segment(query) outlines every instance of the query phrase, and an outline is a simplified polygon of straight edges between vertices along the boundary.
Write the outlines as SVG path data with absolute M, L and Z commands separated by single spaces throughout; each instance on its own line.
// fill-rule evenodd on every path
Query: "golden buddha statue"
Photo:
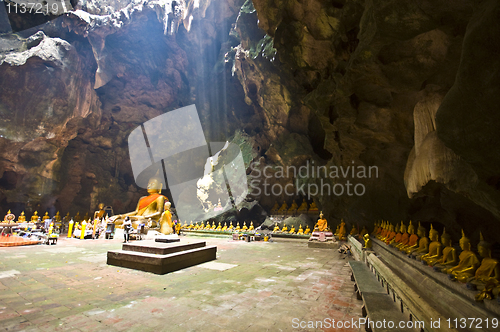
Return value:
M 399 226 L 397 223 L 394 227 L 391 223 L 390 228 L 391 232 L 389 233 L 384 242 L 387 244 L 391 244 L 390 243 L 395 240 L 394 239 L 399 231 Z
M 216 228 L 215 221 L 213 221 L 212 225 L 211 230 L 216 230 Z
M 221 222 L 219 222 L 217 227 L 216 230 L 217 231 L 222 231 L 222 227 Z
M 224 232 L 227 231 L 228 228 L 227 223 L 225 223 L 221 230 L 222 231 Z
M 228 231 L 232 231 L 234 227 L 233 226 L 232 222 L 231 220 L 229 227 L 228 226 Z
M 390 234 L 394 229 L 393 225 L 388 222 L 384 224 L 384 230 L 382 234 L 379 235 L 379 239 L 383 242 L 385 242 L 389 236 Z
M 183 225 L 182 224 L 182 229 L 187 229 L 188 227 L 186 219 Z
M 236 231 L 240 231 L 240 226 L 238 221 L 237 224 L 237 225 L 235 229 Z
M 407 249 L 406 252 L 409 255 L 413 253 L 417 254 L 416 255 L 420 254 L 421 255 L 428 252 L 429 246 L 429 240 L 426 236 L 426 232 L 425 228 L 421 226 L 420 222 L 419 221 L 419 226 L 417 229 L 417 236 L 419 237 L 418 244 L 417 246 L 414 246 Z
M 320 213 L 320 217 L 314 227 L 314 231 L 324 232 L 328 230 L 328 225 L 327 221 L 324 217 L 323 213 L 321 211 Z
M 429 265 L 433 266 L 434 270 L 437 271 L 444 272 L 448 269 L 455 266 L 458 262 L 458 258 L 456 253 L 456 249 L 452 245 L 451 236 L 444 231 L 441 237 L 441 242 L 444 247 L 442 251 L 442 256 L 435 259 L 428 260 Z
M 99 218 L 97 219 L 101 219 L 105 217 L 106 213 L 105 209 L 104 211 L 105 205 L 104 203 L 99 203 L 98 208 L 98 210 L 94 212 L 94 219 Z
M 87 211 L 84 216 L 84 220 L 90 220 L 89 214 Z
M 471 251 L 471 244 L 469 239 L 467 238 L 462 229 L 462 237 L 459 242 L 461 247 L 462 251 L 459 256 L 459 261 L 458 265 L 444 271 L 449 274 L 455 279 L 462 282 L 466 282 L 470 278 L 474 276 L 476 271 L 480 264 L 480 263 L 474 252 Z
M 418 236 L 415 234 L 415 230 L 413 225 L 411 221 L 410 222 L 408 228 L 407 233 L 403 234 L 401 243 L 396 247 L 400 250 L 404 252 L 408 247 L 411 247 L 417 245 L 418 240 Z
M 288 227 L 286 225 L 285 223 L 281 231 L 283 233 L 284 233 L 288 231 Z
M 301 205 L 297 210 L 298 213 L 306 213 L 308 210 L 308 205 L 305 198 L 304 197 Z
M 55 216 L 54 215 L 54 220 L 58 223 L 60 223 L 62 220 L 60 214 L 60 213 L 58 210 Z
M 309 212 L 317 212 L 319 210 L 317 206 L 314 201 L 313 201 L 309 207 L 308 213 Z
M 74 218 L 73 218 L 75 222 L 81 222 L 82 220 L 81 215 L 80 217 L 79 211 L 78 211 Z
M 491 257 L 491 244 L 485 241 L 483 236 L 480 231 L 480 241 L 478 244 L 478 252 L 482 259 L 481 263 L 479 267 L 476 271 L 473 277 L 469 278 L 467 281 L 472 284 L 476 286 L 479 290 L 483 290 L 486 284 L 491 283 L 498 285 L 500 278 L 500 268 L 497 260 Z
M 363 226 L 361 230 L 361 232 L 359 232 L 359 239 L 362 240 L 365 234 L 369 234 L 368 230 L 367 230 L 366 226 Z
M 161 195 L 162 183 L 158 177 L 158 171 L 156 176 L 149 180 L 147 188 L 148 196 L 144 196 L 140 198 L 135 211 L 120 215 L 116 215 L 112 217 L 116 225 L 122 225 L 124 218 L 128 216 L 132 222 L 133 225 L 143 222 L 149 218 L 153 219 L 153 227 L 155 227 L 163 212 L 164 204 L 168 200 L 165 196 Z
M 420 260 L 428 265 L 433 265 L 429 263 L 437 261 L 442 254 L 442 245 L 440 241 L 439 243 L 439 235 L 437 231 L 438 230 L 433 229 L 433 227 L 431 223 L 429 234 L 429 238 L 431 242 L 429 245 L 429 248 L 428 253 L 424 254 L 420 257 Z M 444 237 L 445 230 L 443 230 L 443 235 Z
M 371 250 L 372 248 L 372 241 L 369 234 L 368 233 L 363 236 L 364 241 L 364 245 L 363 249 L 367 250 Z
M 246 222 L 244 221 L 242 229 L 244 231 L 248 230 L 248 227 L 246 226 Z
M 279 232 L 280 230 L 279 225 L 278 227 L 277 223 L 275 223 L 275 228 L 274 226 L 273 232 Z
M 352 236 L 356 236 L 354 235 L 358 234 L 358 230 L 355 224 L 354 223 L 350 232 L 351 237 Z
M 38 218 L 39 218 L 37 211 L 35 211 L 31 218 L 31 222 L 35 223 L 38 222 Z
M 297 231 L 297 235 L 303 235 L 304 233 L 304 231 L 301 224 L 300 223 L 299 230 Z
M 170 211 L 171 204 L 168 200 L 164 205 L 164 211 L 161 216 L 160 219 L 160 233 L 161 233 L 166 235 L 174 233 L 172 219 L 172 215 Z
M 403 235 L 406 233 L 407 235 L 407 231 L 406 224 L 405 226 L 402 220 L 399 228 L 399 232 L 398 232 L 393 240 L 390 244 L 391 246 L 396 247 L 400 245 L 403 239 Z M 409 240 L 409 235 L 408 238 Z
M 338 238 L 340 240 L 346 240 L 346 234 L 345 223 L 342 218 L 341 221 L 339 229 Z
M 298 207 L 297 202 L 296 204 L 295 199 L 292 203 L 291 207 L 287 210 L 287 213 L 292 215 L 295 214 L 296 214 Z
M 307 224 L 306 229 L 304 232 L 304 235 L 306 235 L 310 234 L 311 230 Z
M 378 226 L 379 228 L 378 223 L 378 221 L 375 221 L 374 224 L 373 232 L 370 234 L 375 236 L 377 234 Z
M 24 211 L 23 210 L 18 218 L 18 222 L 20 223 L 22 223 L 26 222 L 26 219 Z
M 290 228 L 289 234 L 295 234 L 295 228 L 292 224 L 291 230 Z
M 279 214 L 286 214 L 287 210 L 288 210 L 288 206 L 286 202 L 284 201 L 282 206 L 279 208 L 278 213 Z
M 279 210 L 279 206 L 278 202 L 275 202 L 274 206 L 272 207 L 270 211 L 272 215 L 273 214 L 277 214 L 278 210 Z
M 336 230 L 334 234 L 335 238 L 336 236 L 337 238 L 340 231 L 340 224 L 336 226 Z
M 48 219 L 50 219 L 50 217 L 47 211 L 43 217 L 42 216 L 42 221 L 44 221 Z
M 212 226 L 210 225 L 209 221 L 207 221 L 206 226 L 205 225 L 204 230 L 210 230 Z
M 376 236 L 377 238 L 381 240 L 382 239 L 385 237 L 387 226 L 385 221 L 382 221 L 381 223 L 380 230 Z
M 250 231 L 254 230 L 254 227 L 253 222 L 252 220 L 248 229 Z
M 194 227 L 193 222 L 191 219 L 189 226 L 186 228 L 191 229 L 193 229 L 195 226 Z

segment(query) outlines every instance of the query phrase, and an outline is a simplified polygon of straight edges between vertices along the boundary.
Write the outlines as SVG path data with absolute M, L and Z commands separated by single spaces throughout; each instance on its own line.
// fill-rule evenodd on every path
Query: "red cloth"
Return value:
M 149 205 L 159 197 L 164 197 L 167 202 L 168 200 L 169 199 L 164 196 L 157 193 L 144 197 L 139 200 L 139 210 L 140 210 L 148 206 Z

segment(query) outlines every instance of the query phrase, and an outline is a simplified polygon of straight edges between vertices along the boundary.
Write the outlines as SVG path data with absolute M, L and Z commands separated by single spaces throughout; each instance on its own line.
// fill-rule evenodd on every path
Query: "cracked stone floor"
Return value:
M 57 244 L 0 248 L 0 331 L 205 331 L 361 331 L 361 328 L 316 328 L 297 326 L 319 321 L 355 321 L 360 318 L 362 302 L 356 299 L 347 261 L 337 250 L 308 248 L 306 241 L 247 242 L 233 241 L 228 238 L 201 238 L 186 235 L 182 241 L 206 240 L 207 245 L 217 245 L 217 260 L 165 275 L 159 275 L 106 265 L 106 254 L 108 250 L 121 248 L 122 240 L 119 236 L 112 240 L 84 240 L 61 238 Z

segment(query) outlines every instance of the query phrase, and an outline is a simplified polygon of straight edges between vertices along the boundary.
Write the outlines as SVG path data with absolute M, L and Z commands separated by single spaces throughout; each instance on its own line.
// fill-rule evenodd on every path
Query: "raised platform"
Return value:
M 338 249 L 339 245 L 338 242 L 328 241 L 329 242 L 310 241 L 308 243 L 308 248 L 327 249 Z
M 118 250 L 108 251 L 107 258 L 107 264 L 117 266 L 150 272 L 157 274 L 165 274 L 202 263 L 216 259 L 217 246 L 206 246 L 206 242 L 200 241 L 192 242 L 160 243 L 152 241 L 142 241 L 142 242 L 131 244 L 123 244 L 122 250 Z

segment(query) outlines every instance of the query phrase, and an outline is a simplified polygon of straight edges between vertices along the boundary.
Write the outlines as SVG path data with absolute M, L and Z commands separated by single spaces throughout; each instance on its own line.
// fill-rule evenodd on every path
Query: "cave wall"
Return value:
M 316 202 L 333 225 L 343 218 L 349 224 L 372 225 L 375 220 L 420 220 L 445 226 L 457 237 L 461 227 L 477 236 L 470 219 L 500 234 L 498 154 L 497 134 L 498 76 L 498 4 L 494 1 L 451 1 L 339 0 L 331 1 L 208 0 L 164 2 L 86 1 L 71 13 L 22 34 L 2 34 L 0 60 L 0 110 L 2 117 L 0 124 L 0 209 L 27 212 L 52 208 L 63 212 L 92 211 L 101 201 L 114 207 L 116 213 L 132 210 L 143 191 L 135 186 L 126 145 L 128 134 L 141 123 L 170 110 L 196 103 L 208 141 L 235 140 L 244 152 L 249 180 L 257 179 L 261 190 L 267 185 L 313 186 L 363 184 L 364 195 L 308 194 L 305 199 Z M 279 168 L 312 165 L 328 167 L 377 167 L 377 177 L 279 176 Z M 248 200 L 257 200 L 267 212 L 277 202 L 302 202 L 303 193 L 268 195 L 252 190 Z M 271 178 L 261 176 L 264 169 L 271 171 Z

